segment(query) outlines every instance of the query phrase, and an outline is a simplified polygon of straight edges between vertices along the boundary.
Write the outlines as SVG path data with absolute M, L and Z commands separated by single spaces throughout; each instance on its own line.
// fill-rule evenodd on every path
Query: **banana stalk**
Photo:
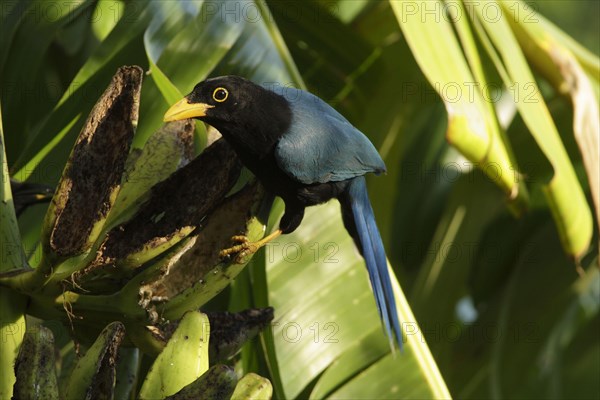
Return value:
M 219 251 L 230 243 L 230 236 L 237 234 L 245 234 L 252 240 L 258 240 L 263 234 L 265 213 L 261 211 L 264 201 L 264 190 L 254 181 L 237 193 L 229 197 L 217 208 L 211 214 L 198 234 L 191 237 L 174 252 L 129 281 L 119 293 L 117 302 L 131 311 L 145 310 L 151 328 L 143 328 L 143 335 L 132 335 L 132 339 L 136 345 L 152 354 L 161 349 L 168 336 L 164 334 L 164 324 L 179 319 L 186 311 L 197 310 L 228 286 L 244 268 L 246 264 L 238 264 L 229 259 L 223 260 L 219 257 Z
M 27 299 L 19 294 L 5 287 L 0 287 L 0 368 L 2 371 L 0 374 L 0 399 L 12 397 L 13 388 L 16 378 L 13 370 L 13 366 L 23 342 L 24 336 L 26 329 L 26 322 L 24 314 Z

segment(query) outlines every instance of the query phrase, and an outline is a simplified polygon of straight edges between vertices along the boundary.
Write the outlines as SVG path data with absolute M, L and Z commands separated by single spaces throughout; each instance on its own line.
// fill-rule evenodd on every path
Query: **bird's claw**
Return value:
M 242 244 L 244 243 L 248 243 L 250 242 L 247 236 L 243 235 L 235 235 L 231 237 L 231 239 L 232 241 L 237 242 Z
M 246 236 L 240 235 L 236 235 L 231 238 L 232 242 L 240 243 L 220 251 L 219 256 L 222 258 L 231 257 L 229 256 L 235 255 L 234 262 L 241 264 L 248 255 L 254 254 L 258 250 L 260 246 L 258 246 L 249 240 Z

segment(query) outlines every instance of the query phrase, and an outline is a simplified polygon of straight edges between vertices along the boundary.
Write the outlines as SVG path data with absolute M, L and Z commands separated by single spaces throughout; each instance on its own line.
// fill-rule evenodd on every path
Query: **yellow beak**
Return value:
M 202 117 L 206 115 L 206 110 L 215 106 L 203 103 L 189 103 L 187 99 L 184 98 L 169 108 L 165 114 L 163 118 L 163 122 L 175 121 L 190 118 L 198 117 Z

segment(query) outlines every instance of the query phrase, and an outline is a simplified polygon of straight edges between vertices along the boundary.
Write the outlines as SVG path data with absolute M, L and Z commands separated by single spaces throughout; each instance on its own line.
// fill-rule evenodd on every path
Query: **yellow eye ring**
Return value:
M 212 96 L 215 101 L 219 102 L 223 102 L 227 100 L 229 94 L 227 89 L 226 89 L 222 87 L 217 87 L 213 92 Z

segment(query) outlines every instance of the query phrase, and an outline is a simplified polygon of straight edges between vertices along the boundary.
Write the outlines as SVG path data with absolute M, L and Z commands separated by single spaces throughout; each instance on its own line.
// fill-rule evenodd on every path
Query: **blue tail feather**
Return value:
M 340 198 L 346 227 L 357 243 L 365 260 L 377 307 L 392 348 L 394 348 L 394 340 L 402 349 L 402 335 L 391 280 L 389 275 L 386 256 L 384 248 L 367 192 L 365 180 L 363 176 L 354 178 L 350 181 L 343 198 Z M 350 215 L 353 221 L 349 221 Z

